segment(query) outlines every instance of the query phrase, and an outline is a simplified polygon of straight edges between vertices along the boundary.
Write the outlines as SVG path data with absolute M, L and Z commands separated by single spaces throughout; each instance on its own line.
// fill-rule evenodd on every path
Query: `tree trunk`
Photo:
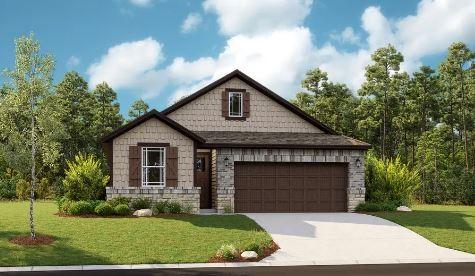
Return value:
M 35 238 L 34 212 L 34 197 L 36 181 L 35 162 L 36 149 L 35 140 L 36 139 L 35 134 L 35 127 L 34 108 L 34 104 L 32 99 L 31 106 L 32 111 L 31 126 L 31 180 L 30 203 L 29 217 L 30 221 L 30 232 L 31 238 Z

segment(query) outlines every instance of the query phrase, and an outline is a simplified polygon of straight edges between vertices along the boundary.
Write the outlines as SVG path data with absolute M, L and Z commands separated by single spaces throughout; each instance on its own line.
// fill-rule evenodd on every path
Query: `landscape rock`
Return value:
M 152 216 L 152 210 L 150 209 L 138 209 L 140 210 L 136 210 L 133 214 L 134 216 L 141 217 L 148 217 Z
M 396 210 L 398 211 L 407 212 L 413 211 L 408 207 L 406 206 L 400 206 L 399 207 L 398 206 Z
M 254 251 L 245 251 L 241 253 L 241 257 L 245 259 L 254 259 L 258 257 L 258 254 Z

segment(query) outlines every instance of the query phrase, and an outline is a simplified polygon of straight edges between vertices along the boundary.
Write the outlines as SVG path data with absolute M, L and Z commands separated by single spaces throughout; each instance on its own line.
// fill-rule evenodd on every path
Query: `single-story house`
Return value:
M 103 148 L 108 159 L 111 175 L 110 185 L 106 189 L 108 199 L 120 196 L 135 198 L 146 197 L 154 201 L 167 200 L 177 201 L 190 206 L 196 213 L 201 209 L 214 209 L 218 212 L 341 212 L 352 211 L 359 203 L 364 201 L 365 192 L 364 177 L 364 153 L 371 145 L 352 138 L 341 135 L 305 113 L 278 95 L 237 69 L 160 112 L 153 110 L 117 129 L 103 138 Z

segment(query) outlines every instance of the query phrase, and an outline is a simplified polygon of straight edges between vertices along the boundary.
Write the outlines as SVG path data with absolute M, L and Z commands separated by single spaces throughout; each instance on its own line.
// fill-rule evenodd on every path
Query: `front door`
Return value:
M 210 173 L 210 156 L 209 152 L 199 152 L 196 159 L 195 163 L 196 169 L 196 175 L 197 187 L 201 187 L 200 202 L 200 209 L 207 209 L 211 208 L 211 196 Z

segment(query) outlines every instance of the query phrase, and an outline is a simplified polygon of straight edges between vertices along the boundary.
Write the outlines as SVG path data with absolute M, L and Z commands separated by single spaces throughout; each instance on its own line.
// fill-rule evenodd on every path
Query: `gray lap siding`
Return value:
M 329 162 L 344 163 L 348 164 L 348 170 L 347 203 L 348 211 L 353 211 L 360 202 L 364 202 L 365 189 L 364 180 L 364 150 L 339 150 L 317 149 L 261 149 L 239 148 L 220 148 L 216 150 L 216 195 L 213 203 L 218 212 L 224 212 L 225 208 L 229 208 L 234 210 L 234 162 Z M 229 165 L 225 167 L 225 158 L 228 158 Z M 361 161 L 357 167 L 357 159 Z

